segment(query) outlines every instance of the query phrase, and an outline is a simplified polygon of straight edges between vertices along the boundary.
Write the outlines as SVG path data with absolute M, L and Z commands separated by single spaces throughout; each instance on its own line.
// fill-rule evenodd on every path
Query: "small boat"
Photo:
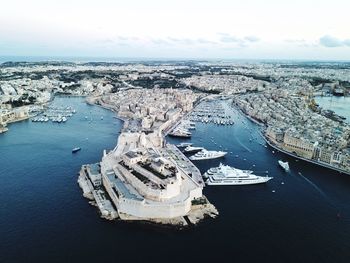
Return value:
M 72 149 L 72 153 L 75 153 L 81 150 L 81 148 L 80 147 L 76 147 Z
M 289 171 L 289 166 L 288 162 L 284 162 L 280 160 L 278 162 L 281 167 L 286 171 Z

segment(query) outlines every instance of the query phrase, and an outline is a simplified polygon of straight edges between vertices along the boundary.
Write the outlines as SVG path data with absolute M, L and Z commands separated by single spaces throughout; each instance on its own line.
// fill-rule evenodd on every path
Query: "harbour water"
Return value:
M 332 110 L 337 114 L 346 117 L 346 121 L 350 124 L 350 97 L 327 96 L 323 97 L 320 96 L 315 98 L 317 103 L 318 104 L 323 108 L 325 109 Z
M 77 184 L 77 173 L 82 164 L 100 161 L 103 149 L 110 149 L 116 144 L 117 136 L 122 124 L 115 118 L 113 113 L 98 107 L 85 104 L 83 98 L 56 98 L 54 104 L 73 105 L 77 112 L 66 124 L 22 122 L 11 124 L 9 132 L 0 135 L 0 240 L 1 262 L 142 262 L 187 262 L 191 260 L 198 262 L 218 261 L 245 262 L 349 262 L 350 254 L 350 177 L 291 158 L 266 147 L 258 132 L 257 126 L 233 109 L 232 113 L 235 124 L 231 126 L 198 123 L 191 139 L 166 138 L 175 144 L 187 141 L 211 150 L 225 150 L 229 153 L 224 159 L 196 162 L 202 173 L 221 162 L 243 169 L 252 169 L 259 175 L 269 174 L 275 178 L 264 185 L 206 187 L 203 192 L 218 209 L 220 214 L 217 219 L 208 219 L 196 227 L 180 230 L 139 223 L 111 222 L 100 218 L 95 207 L 89 205 Z M 278 159 L 290 162 L 290 172 L 286 173 L 277 164 Z M 83 149 L 73 156 L 71 149 L 77 145 Z

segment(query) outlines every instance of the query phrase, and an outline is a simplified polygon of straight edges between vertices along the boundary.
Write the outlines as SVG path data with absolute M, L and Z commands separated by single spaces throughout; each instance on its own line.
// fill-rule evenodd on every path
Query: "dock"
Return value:
M 83 191 L 83 196 L 88 199 L 91 200 L 90 203 L 98 207 L 101 217 L 110 220 L 116 219 L 119 216 L 117 211 L 114 207 L 111 201 L 107 196 L 107 194 L 102 186 L 102 178 L 99 166 L 99 164 L 90 164 L 88 165 L 83 165 L 79 173 L 78 181 L 77 181 L 80 187 Z
M 319 166 L 333 170 L 343 174 L 350 175 L 350 171 L 347 171 L 337 167 L 335 167 L 326 163 L 322 163 L 319 161 L 308 159 L 294 154 L 283 149 L 272 143 L 264 136 L 263 137 L 265 141 L 268 145 L 276 150 L 288 155 L 295 158 L 311 163 Z
M 163 155 L 166 157 L 170 158 L 173 162 L 175 162 L 177 166 L 189 176 L 197 185 L 202 187 L 203 188 L 205 184 L 204 183 L 201 173 L 197 167 L 179 150 L 176 146 L 171 144 L 167 144 L 166 147 L 161 150 Z

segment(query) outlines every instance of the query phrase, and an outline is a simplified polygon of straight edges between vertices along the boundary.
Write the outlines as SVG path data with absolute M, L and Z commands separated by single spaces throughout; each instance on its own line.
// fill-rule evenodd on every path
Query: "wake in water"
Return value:
M 252 150 L 251 150 L 239 140 L 237 136 L 235 136 L 237 142 L 245 149 L 249 152 L 252 153 Z
M 306 181 L 316 190 L 325 198 L 328 199 L 328 197 L 323 190 L 318 187 L 317 185 L 307 178 L 300 173 L 298 174 Z
M 336 209 L 339 210 L 331 201 L 330 199 L 322 189 L 321 189 L 314 183 L 309 179 L 302 175 L 303 174 L 299 172 L 299 175 L 307 182 L 318 192 L 320 193 L 323 198 L 324 196 L 324 198 L 327 202 L 329 204 Z

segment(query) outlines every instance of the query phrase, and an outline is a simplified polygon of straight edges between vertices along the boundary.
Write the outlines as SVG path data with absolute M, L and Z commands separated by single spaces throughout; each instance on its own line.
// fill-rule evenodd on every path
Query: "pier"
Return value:
M 204 186 L 204 182 L 201 174 L 198 168 L 180 151 L 176 146 L 171 144 L 167 144 L 166 147 L 161 150 L 164 156 L 171 158 L 177 165 L 178 167 L 191 177 L 194 182 L 203 188 Z

